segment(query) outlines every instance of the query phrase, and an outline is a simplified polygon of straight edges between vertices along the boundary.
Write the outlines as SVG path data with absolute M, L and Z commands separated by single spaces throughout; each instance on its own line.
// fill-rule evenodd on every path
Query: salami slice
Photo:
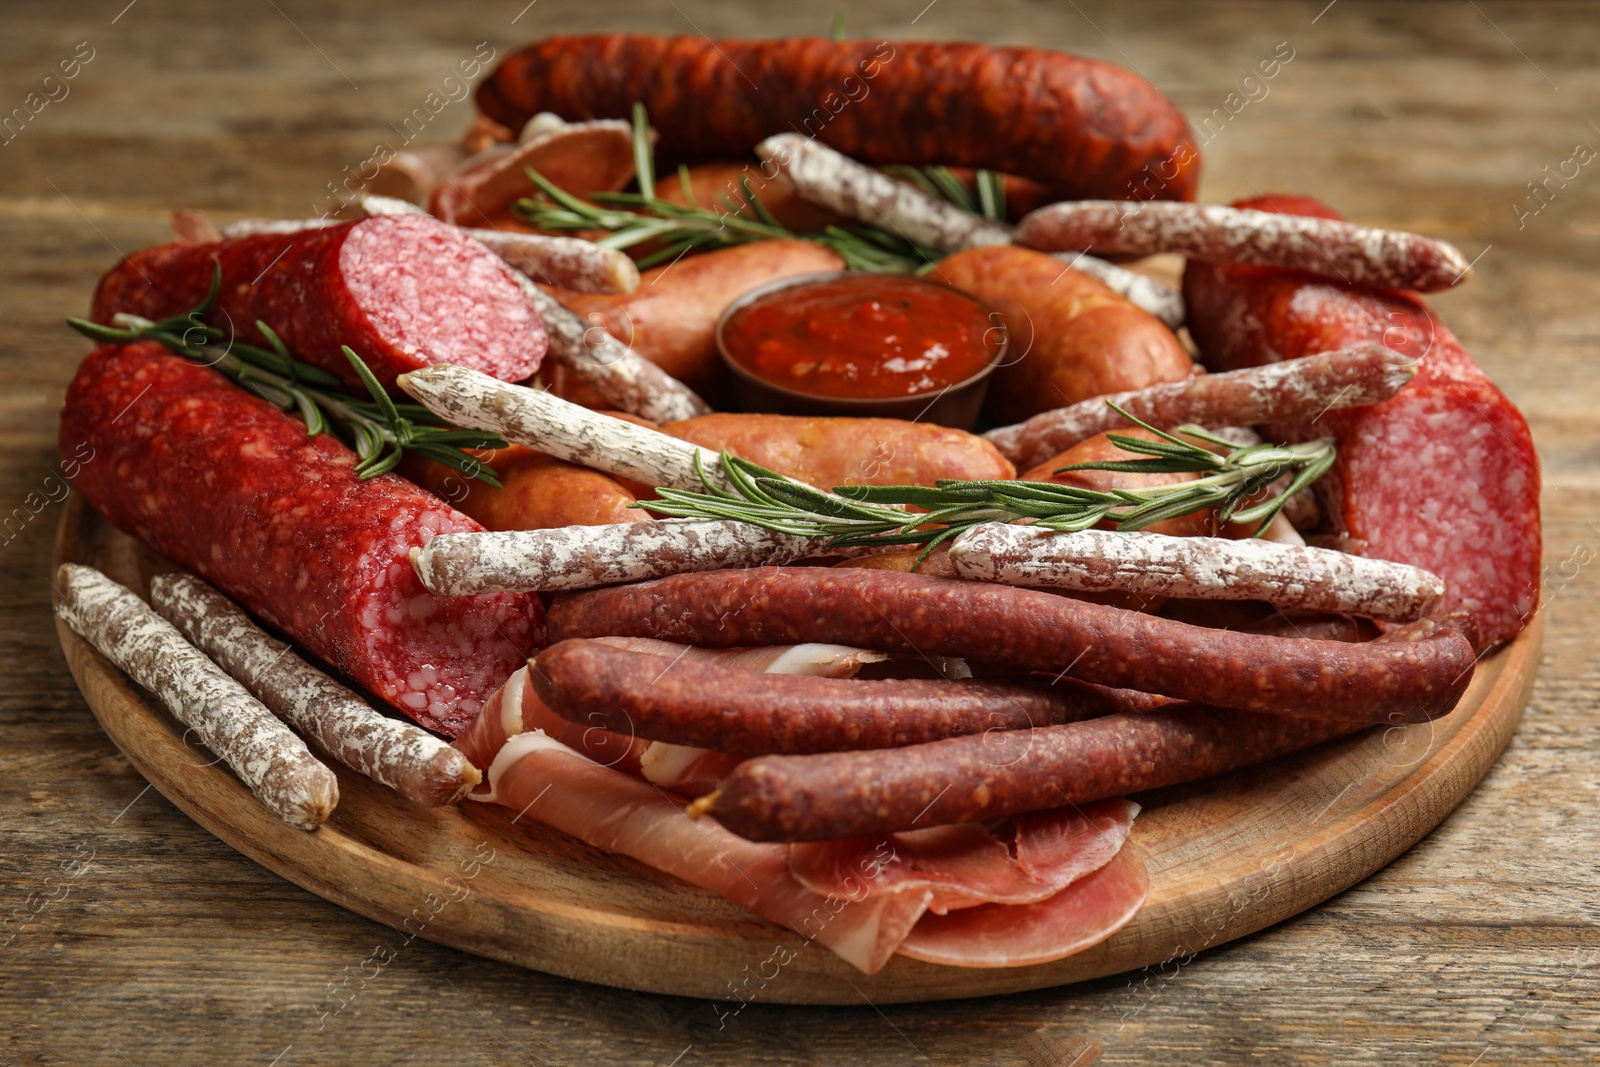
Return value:
M 481 526 L 395 475 L 358 480 L 355 454 L 327 434 L 307 439 L 303 426 L 209 369 L 167 354 L 158 344 L 99 348 L 84 361 L 67 393 L 60 438 L 70 455 L 87 443 L 95 459 L 83 466 L 73 484 L 112 524 L 201 575 L 267 623 L 422 724 L 454 737 L 538 644 L 543 612 L 537 599 L 518 594 L 436 599 L 421 586 L 409 563 L 409 552 L 439 533 L 480 531 Z
M 324 228 L 240 237 L 207 244 L 170 244 L 136 251 L 99 280 L 89 317 L 107 324 L 119 311 L 156 319 L 184 313 L 204 299 L 220 262 L 223 283 L 209 321 L 249 344 L 263 342 L 255 322 L 265 321 L 297 355 L 359 386 L 360 382 L 340 347 L 350 345 L 386 386 L 403 372 L 438 363 L 457 363 L 509 381 L 525 379 L 537 369 L 547 346 L 544 325 L 526 302 L 510 268 L 500 258 L 453 226 L 422 216 L 382 216 Z
M 1443 609 L 1468 608 L 1476 618 L 1483 648 L 1511 638 L 1524 627 L 1537 607 L 1540 570 L 1539 464 L 1525 419 L 1476 364 L 1455 337 L 1415 293 L 1352 286 L 1278 268 L 1190 262 L 1184 275 L 1190 330 L 1213 370 L 1253 366 L 1366 343 L 1383 344 L 1419 361 L 1419 375 L 1392 399 L 1372 406 L 1331 411 L 1310 422 L 1275 427 L 1279 437 L 1336 435 L 1340 461 L 1317 488 L 1336 533 L 1365 555 L 1419 566 L 1447 580 Z M 1336 219 L 1326 206 L 1308 198 L 1275 196 L 1236 206 Z

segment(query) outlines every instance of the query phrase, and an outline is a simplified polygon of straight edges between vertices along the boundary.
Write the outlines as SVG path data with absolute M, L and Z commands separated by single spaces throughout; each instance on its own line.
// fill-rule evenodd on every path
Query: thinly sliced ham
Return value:
M 932 892 L 926 889 L 877 889 L 868 870 L 859 892 L 851 897 L 829 897 L 809 891 L 790 874 L 788 845 L 747 842 L 709 819 L 691 820 L 683 813 L 684 802 L 640 779 L 596 764 L 536 730 L 510 738 L 493 761 L 487 774 L 493 800 L 605 851 L 627 855 L 663 872 L 710 891 L 823 946 L 869 975 L 882 967 L 924 913 Z
M 542 730 L 556 740 L 601 765 L 636 775 L 640 773 L 640 758 L 649 742 L 563 719 L 547 707 L 527 683 L 527 666 L 514 673 L 503 686 L 487 699 L 476 720 L 452 743 L 476 767 L 485 771 L 508 740 L 527 731 Z M 470 795 L 475 799 L 485 799 L 485 786 Z
M 893 834 L 887 840 L 894 857 L 881 872 L 880 884 L 899 887 L 925 886 L 934 894 L 928 908 L 935 914 L 987 904 L 1021 905 L 1043 901 L 1112 860 L 1126 841 L 1140 807 L 1127 800 L 1114 799 L 1023 815 L 997 824 L 966 823 Z M 856 838 L 791 845 L 791 873 L 812 891 L 824 894 L 846 892 L 865 858 L 882 854 L 884 839 Z
M 985 968 L 1027 966 L 1058 960 L 1105 940 L 1129 922 L 1140 909 L 1149 891 L 1149 879 L 1142 860 L 1126 847 L 1103 866 L 1040 902 L 1020 905 L 987 904 L 938 915 L 925 914 L 898 949 L 898 953 L 925 962 L 950 966 Z
M 640 774 L 647 780 L 675 791 L 686 797 L 693 798 L 712 792 L 744 757 L 728 753 L 689 746 L 653 741 L 648 744 L 640 756 Z

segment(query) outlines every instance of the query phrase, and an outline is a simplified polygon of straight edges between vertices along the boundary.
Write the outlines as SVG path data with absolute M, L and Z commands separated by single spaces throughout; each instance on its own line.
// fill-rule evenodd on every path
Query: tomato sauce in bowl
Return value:
M 747 409 L 800 414 L 842 414 L 923 417 L 946 425 L 972 425 L 987 389 L 987 378 L 1005 350 L 1005 334 L 988 305 L 950 286 L 904 275 L 840 272 L 789 279 L 751 292 L 728 308 L 717 325 L 717 343 Z

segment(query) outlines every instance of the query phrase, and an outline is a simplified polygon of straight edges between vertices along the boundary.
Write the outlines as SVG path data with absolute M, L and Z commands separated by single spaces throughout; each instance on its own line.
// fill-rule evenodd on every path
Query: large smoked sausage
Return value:
M 1007 424 L 1101 395 L 1186 379 L 1195 372 L 1194 363 L 1175 335 L 1162 322 L 1087 274 L 1071 269 L 1047 254 L 1012 246 L 971 249 L 947 257 L 938 263 L 932 276 L 989 302 L 1004 320 L 1008 345 L 1005 361 L 994 373 L 985 411 L 992 421 Z
M 661 426 L 662 431 L 716 451 L 724 451 L 814 486 L 932 484 L 940 478 L 979 480 L 1014 478 L 1016 469 L 985 439 L 957 429 L 898 419 L 715 413 Z
M 966 43 L 847 41 L 796 38 L 754 41 L 620 34 L 545 37 L 510 54 L 477 91 L 477 105 L 490 118 L 515 130 L 538 111 L 551 111 L 569 120 L 628 117 L 635 102 L 644 102 L 668 156 L 714 159 L 748 149 L 772 134 L 796 131 L 869 164 L 945 164 L 979 167 L 1029 178 L 1046 185 L 1057 199 L 1193 199 L 1199 182 L 1199 153 L 1183 114 L 1143 78 L 1106 63 L 1047 50 Z
M 630 489 L 609 475 L 560 460 L 529 448 L 517 445 L 483 454 L 482 461 L 495 472 L 502 486 L 496 488 L 437 462 L 409 455 L 400 469 L 407 477 L 491 530 L 523 530 L 648 521 L 648 513 L 628 507 L 638 499 Z
M 327 434 L 308 439 L 303 425 L 209 369 L 171 355 L 154 342 L 98 350 L 85 359 L 68 391 L 59 433 L 65 455 L 91 454 L 72 483 L 107 520 L 175 562 L 198 572 L 266 623 L 424 725 L 453 737 L 469 723 L 484 701 L 539 646 L 539 600 L 517 593 L 438 599 L 422 589 L 407 555 L 438 533 L 476 531 L 479 525 L 394 474 L 358 480 L 355 454 Z
M 259 319 L 277 333 L 294 354 L 360 387 L 361 381 L 340 348 L 348 344 L 386 386 L 401 373 L 438 363 L 455 363 L 510 381 L 525 379 L 537 369 L 548 342 L 542 322 L 530 309 L 510 269 L 499 257 L 454 227 L 425 216 L 379 216 L 341 225 L 276 234 L 260 234 L 201 244 L 170 244 L 135 251 L 99 280 L 89 317 L 104 324 L 120 311 L 157 320 L 189 311 L 204 299 L 220 262 L 223 283 L 208 321 L 244 343 L 264 343 L 255 325 Z
M 1184 277 L 1190 329 L 1207 362 L 1219 370 L 1258 365 L 1366 343 L 1383 344 L 1419 361 L 1417 378 L 1390 400 L 1371 406 L 1329 411 L 1311 425 L 1282 427 L 1283 435 L 1336 435 L 1339 463 L 1317 487 L 1335 530 L 1364 555 L 1413 564 L 1446 579 L 1445 608 L 1464 607 L 1474 612 L 1485 647 L 1515 636 L 1537 608 L 1540 568 L 1539 464 L 1525 419 L 1476 364 L 1449 330 L 1415 293 L 1351 286 L 1291 270 L 1255 266 L 1191 262 Z M 1236 206 L 1320 217 L 1337 217 L 1323 205 L 1307 198 L 1274 196 Z

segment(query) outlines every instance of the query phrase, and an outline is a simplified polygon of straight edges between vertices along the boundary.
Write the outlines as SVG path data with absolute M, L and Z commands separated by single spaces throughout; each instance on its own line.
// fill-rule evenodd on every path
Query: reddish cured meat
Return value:
M 1418 376 L 1390 400 L 1373 406 L 1331 411 L 1307 424 L 1278 428 L 1284 436 L 1333 434 L 1339 442 L 1339 462 L 1318 489 L 1334 528 L 1365 555 L 1421 566 L 1447 579 L 1444 609 L 1464 607 L 1474 612 L 1483 648 L 1508 639 L 1521 630 L 1537 608 L 1540 565 L 1539 464 L 1524 417 L 1484 374 L 1445 325 L 1415 293 L 1348 286 L 1298 272 L 1264 267 L 1190 262 L 1184 278 L 1190 330 L 1214 370 L 1253 366 L 1364 343 L 1382 343 L 1420 361 Z M 1336 218 L 1325 206 L 1308 198 L 1273 196 L 1235 206 Z
M 426 216 L 378 216 L 342 225 L 283 234 L 261 234 L 204 244 L 169 244 L 136 251 L 100 279 L 89 312 L 94 321 L 108 324 L 118 311 L 158 319 L 187 312 L 205 297 L 220 261 L 223 283 L 209 322 L 251 344 L 264 342 L 254 323 L 265 321 L 296 355 L 359 387 L 360 381 L 340 348 L 348 344 L 386 386 L 401 373 L 438 363 L 457 363 L 512 382 L 529 377 L 538 367 L 546 347 L 546 333 L 504 261 L 456 228 Z
M 75 454 L 86 443 L 95 459 L 83 465 L 73 484 L 109 522 L 206 578 L 262 620 L 424 725 L 453 737 L 464 729 L 485 701 L 538 645 L 542 611 L 537 598 L 515 594 L 439 599 L 424 591 L 409 562 L 409 552 L 439 533 L 479 530 L 479 525 L 394 474 L 359 481 L 354 453 L 328 435 L 307 438 L 302 425 L 206 368 L 170 355 L 156 343 L 100 348 L 85 360 L 67 393 L 59 436 L 64 453 Z
M 1470 682 L 1474 661 L 1468 637 L 1427 618 L 1395 632 L 1395 640 L 1362 644 L 1294 640 L 1211 629 L 1033 590 L 864 568 L 759 567 L 687 574 L 558 596 L 551 605 L 547 635 L 551 641 L 594 636 L 641 636 L 723 647 L 806 641 L 838 641 L 885 650 L 973 657 L 1000 666 L 1061 674 L 1105 686 L 1134 687 L 1167 696 L 1236 708 L 1367 722 L 1423 721 L 1453 709 Z
M 545 37 L 510 54 L 476 92 L 479 110 L 506 127 L 518 128 L 538 111 L 551 111 L 568 120 L 628 117 L 635 101 L 645 103 L 664 152 L 673 157 L 723 158 L 781 132 L 800 132 L 867 164 L 948 164 L 985 168 L 1038 181 L 1056 198 L 1193 199 L 1199 181 L 1199 154 L 1184 115 L 1142 77 L 1105 63 L 1053 51 L 962 43 L 855 41 L 795 38 L 751 41 L 627 34 Z
M 1015 967 L 1045 963 L 1079 952 L 1113 935 L 1137 914 L 1149 892 L 1149 877 L 1142 861 L 1126 848 L 1105 865 L 1044 900 L 1026 905 L 989 904 L 939 915 L 924 916 L 897 949 L 898 954 L 930 963 L 969 967 Z

